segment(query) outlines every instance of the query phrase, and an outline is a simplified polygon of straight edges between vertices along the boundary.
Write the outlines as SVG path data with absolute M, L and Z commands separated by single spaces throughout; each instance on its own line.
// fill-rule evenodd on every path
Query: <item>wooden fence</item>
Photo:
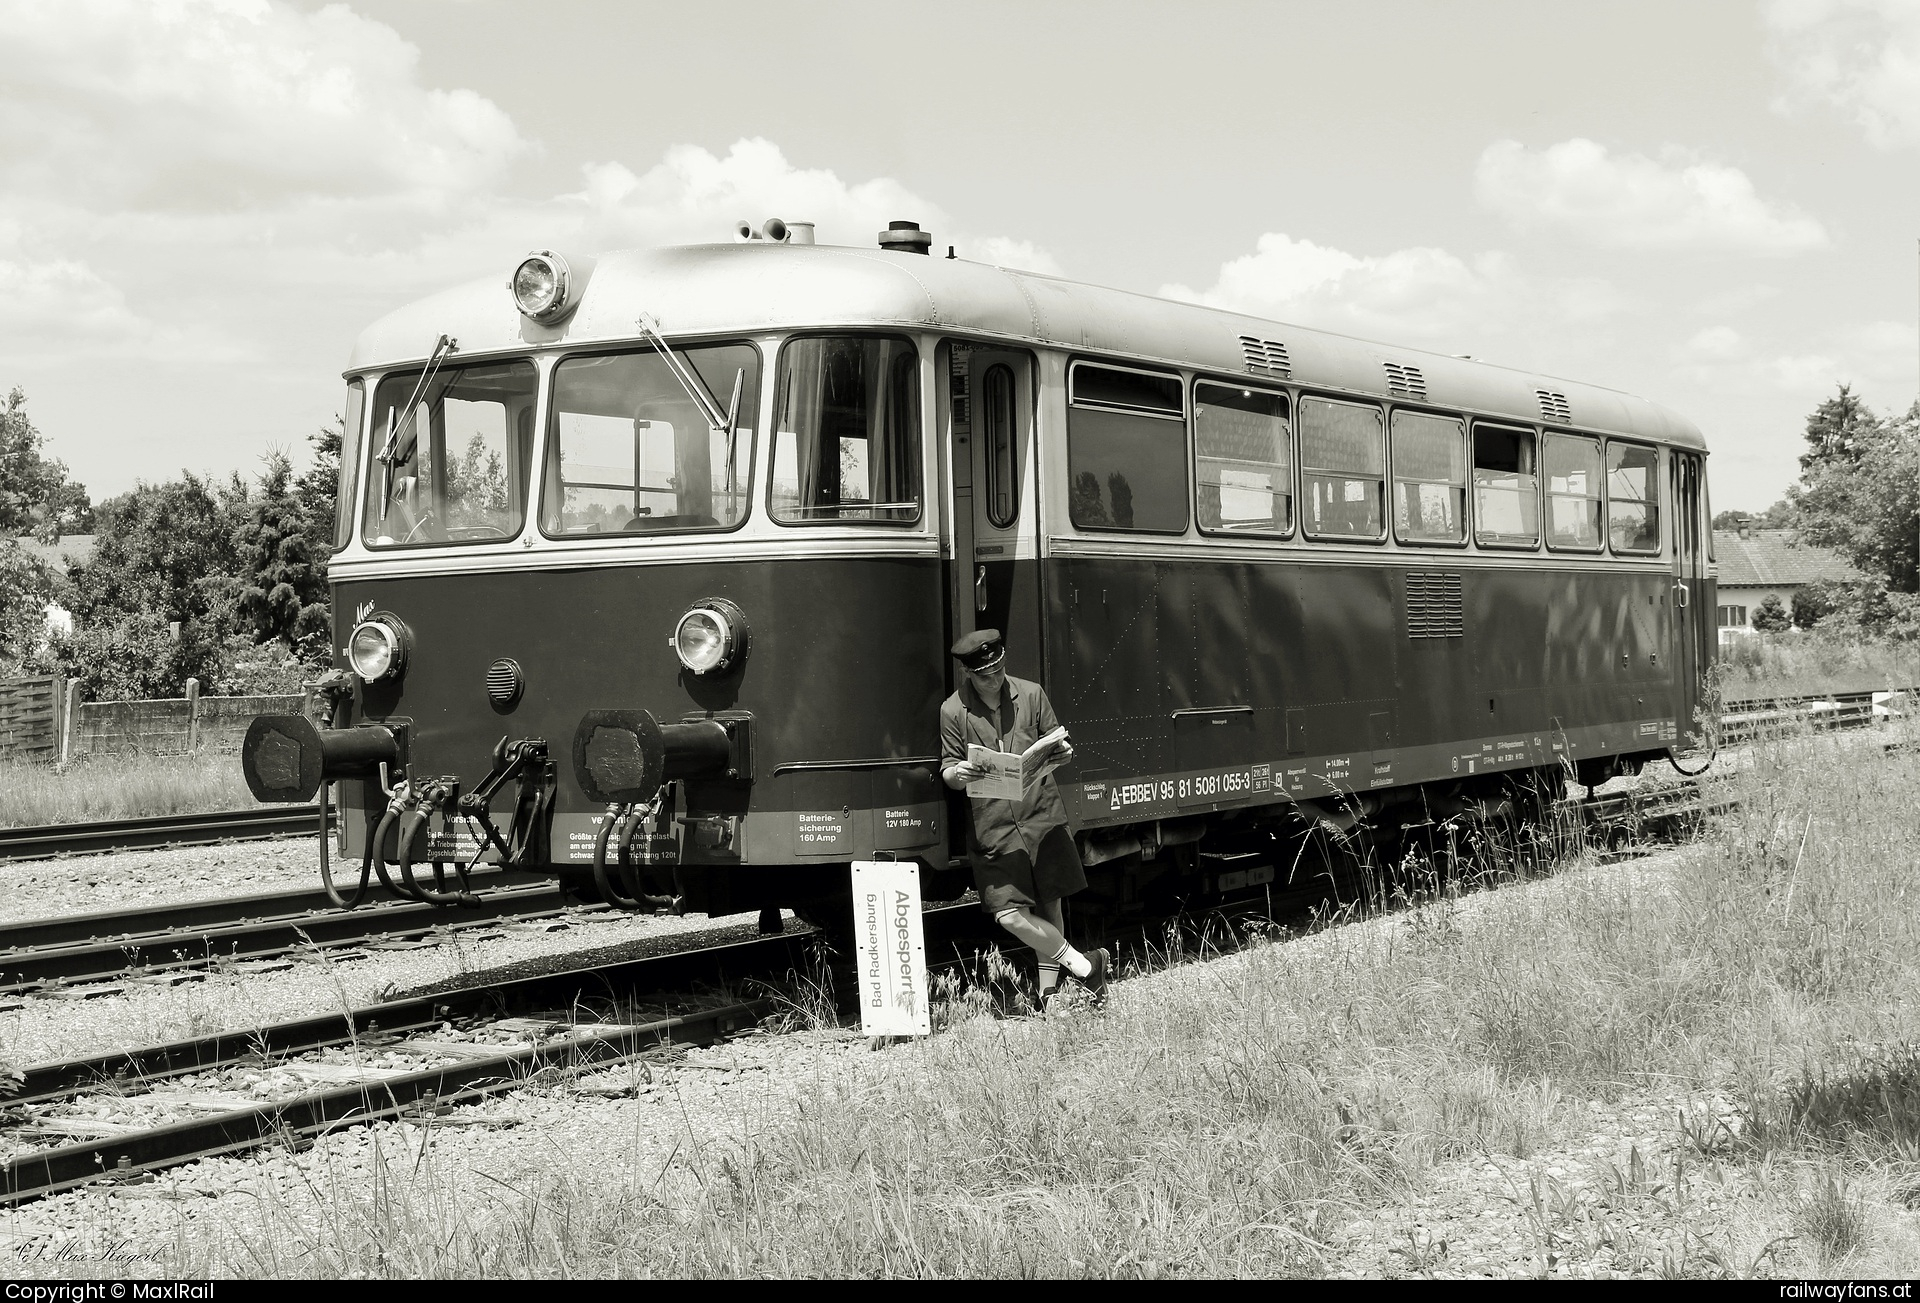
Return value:
M 187 697 L 176 699 L 84 703 L 79 700 L 78 685 L 53 678 L 0 682 L 0 757 L 52 762 L 81 755 L 109 753 L 180 754 L 206 746 L 225 751 L 236 750 L 254 716 L 264 713 L 301 713 L 306 705 L 303 695 L 202 697 L 196 680 L 189 680 Z
M 0 759 L 58 762 L 62 754 L 61 744 L 63 708 L 66 695 L 62 678 L 55 676 L 0 681 Z

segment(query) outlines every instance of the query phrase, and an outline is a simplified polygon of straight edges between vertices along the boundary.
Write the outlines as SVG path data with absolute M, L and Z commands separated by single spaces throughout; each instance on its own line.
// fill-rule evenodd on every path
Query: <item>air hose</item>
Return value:
M 433 862 L 436 888 L 425 887 L 414 878 L 411 856 L 411 842 L 429 818 L 431 811 L 425 804 L 410 810 L 402 817 L 397 835 L 397 847 L 400 873 L 407 889 L 419 899 L 436 904 L 457 904 L 476 907 L 481 903 L 471 893 L 464 868 L 459 870 L 460 887 L 454 891 L 443 890 L 445 882 L 444 868 L 438 860 Z
M 625 895 L 614 887 L 607 869 L 607 853 L 609 840 L 617 823 L 626 824 L 632 807 L 629 803 L 618 803 L 607 806 L 596 841 L 593 863 L 593 878 L 603 900 L 623 910 L 638 910 L 642 903 Z M 626 875 L 622 871 L 623 884 Z M 623 842 L 627 834 L 623 831 Z
M 344 910 L 355 908 L 365 897 L 369 888 L 373 865 L 375 843 L 370 842 L 361 869 L 360 880 L 350 899 L 341 895 L 333 880 L 329 846 L 330 836 L 329 821 L 331 783 L 322 782 L 319 792 L 319 845 L 321 874 L 324 890 L 335 906 Z

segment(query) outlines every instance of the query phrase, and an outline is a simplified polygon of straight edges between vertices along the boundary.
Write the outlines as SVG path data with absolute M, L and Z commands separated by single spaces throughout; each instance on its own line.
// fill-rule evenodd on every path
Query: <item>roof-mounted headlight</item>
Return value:
M 566 259 L 557 253 L 543 250 L 529 255 L 518 265 L 509 281 L 509 287 L 519 311 L 536 322 L 550 322 L 565 314 L 572 305 L 572 274 Z
M 350 635 L 347 648 L 348 659 L 353 671 L 367 683 L 398 677 L 405 671 L 409 641 L 405 627 L 397 618 L 385 613 L 380 613 L 356 625 Z
M 670 643 L 684 667 L 696 675 L 716 673 L 738 663 L 745 655 L 747 648 L 747 628 L 743 614 L 737 606 L 723 598 L 710 598 L 697 603 L 679 618 Z

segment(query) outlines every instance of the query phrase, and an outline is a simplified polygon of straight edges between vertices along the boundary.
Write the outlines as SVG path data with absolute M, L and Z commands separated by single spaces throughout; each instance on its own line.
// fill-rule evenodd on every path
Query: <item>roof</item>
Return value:
M 20 537 L 16 541 L 30 554 L 58 570 L 65 571 L 69 562 L 86 562 L 91 558 L 95 542 L 95 536 L 90 534 L 78 535 L 63 535 L 57 543 L 47 544 L 30 537 Z
M 637 317 L 650 313 L 669 337 L 820 327 L 932 329 L 1139 358 L 1235 376 L 1276 374 L 1249 367 L 1250 357 L 1284 356 L 1293 383 L 1386 396 L 1390 366 L 1417 368 L 1428 404 L 1540 423 L 1547 393 L 1563 401 L 1573 426 L 1633 435 L 1705 450 L 1705 440 L 1691 421 L 1648 401 L 1612 389 L 1416 349 L 1386 345 L 1229 312 L 968 261 L 862 248 L 750 242 L 623 251 L 571 260 L 580 306 L 560 324 L 541 327 L 518 314 L 503 273 L 401 307 L 363 332 L 351 352 L 349 372 L 423 361 L 441 334 L 451 335 L 464 356 L 635 338 Z
M 1832 549 L 1793 541 L 1788 530 L 1751 531 L 1746 538 L 1733 531 L 1714 531 L 1713 538 L 1719 587 L 1778 587 L 1795 586 L 1819 580 L 1860 578 L 1863 574 Z

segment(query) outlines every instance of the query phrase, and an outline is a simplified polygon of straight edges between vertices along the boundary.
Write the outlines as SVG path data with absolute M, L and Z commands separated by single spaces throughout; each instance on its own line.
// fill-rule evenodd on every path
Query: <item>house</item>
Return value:
M 1862 573 L 1832 550 L 1791 540 L 1791 531 L 1755 529 L 1743 522 L 1737 530 L 1714 530 L 1713 547 L 1718 573 L 1718 601 L 1717 622 L 1721 642 L 1752 632 L 1752 616 L 1770 596 L 1776 596 L 1790 614 L 1794 594 L 1801 586 L 1820 580 L 1861 579 Z

